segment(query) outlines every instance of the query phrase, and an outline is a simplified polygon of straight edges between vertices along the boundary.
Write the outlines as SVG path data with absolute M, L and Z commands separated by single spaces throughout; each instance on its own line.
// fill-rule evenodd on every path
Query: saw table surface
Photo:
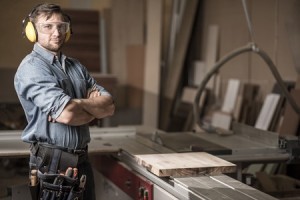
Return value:
M 165 190 L 178 197 L 178 199 L 197 199 L 201 200 L 206 199 L 246 199 L 273 200 L 274 198 L 257 190 L 252 189 L 244 184 L 225 175 L 196 175 L 198 176 L 190 175 L 186 177 L 176 177 L 169 181 L 173 181 L 174 185 L 171 185 L 163 179 L 150 172 L 144 167 L 137 164 L 136 160 L 124 159 L 123 162 Z M 139 128 L 133 127 L 117 127 L 115 128 L 92 128 L 90 129 L 92 141 L 89 145 L 89 153 L 95 153 L 95 155 L 103 153 L 115 153 L 121 151 L 119 150 L 126 152 L 134 158 L 134 155 L 151 155 L 156 154 L 157 158 L 162 154 L 169 154 L 175 155 L 176 151 L 150 139 L 154 132 L 159 134 L 164 133 L 146 129 L 139 133 Z M 21 131 L 0 131 L 0 157 L 24 157 L 29 155 L 29 145 L 21 141 Z M 184 164 L 186 161 L 184 153 L 179 153 L 178 164 Z M 199 161 L 205 157 L 190 156 L 192 160 L 194 158 Z M 141 169 L 133 167 L 134 164 L 138 165 Z M 227 146 L 222 143 L 222 146 Z M 191 155 L 194 153 L 188 153 Z
M 236 180 L 225 175 L 206 176 L 204 174 L 203 176 L 174 178 L 174 187 L 182 193 L 186 193 L 191 196 L 188 191 L 185 190 L 181 187 L 187 188 L 195 194 L 199 196 L 204 199 L 208 199 L 210 200 L 215 199 L 234 200 L 232 199 L 241 200 L 273 200 L 277 199 L 273 197 L 255 189 Z

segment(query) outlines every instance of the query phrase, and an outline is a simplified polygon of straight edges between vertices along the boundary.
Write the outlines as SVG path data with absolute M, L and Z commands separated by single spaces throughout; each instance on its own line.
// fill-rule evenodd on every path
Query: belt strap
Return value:
M 71 153 L 63 150 L 66 148 L 60 148 L 52 145 L 36 144 L 34 148 L 38 150 L 37 155 L 37 157 L 41 157 L 42 159 L 42 163 L 45 163 L 48 169 L 49 170 L 47 170 L 49 174 L 57 173 L 57 170 L 61 170 L 63 171 L 67 169 L 69 167 L 75 167 L 81 162 L 87 159 L 87 151 L 83 151 L 86 153 Z
M 52 149 L 52 157 L 51 162 L 49 168 L 49 173 L 52 174 L 56 174 L 57 172 L 58 167 L 60 160 L 62 152 L 61 150 L 57 149 Z
M 82 154 L 87 153 L 88 149 L 87 145 L 85 148 L 79 149 L 73 149 L 57 146 L 49 144 L 39 143 L 38 144 L 38 145 L 44 147 L 54 149 L 59 149 L 66 152 L 73 154 Z

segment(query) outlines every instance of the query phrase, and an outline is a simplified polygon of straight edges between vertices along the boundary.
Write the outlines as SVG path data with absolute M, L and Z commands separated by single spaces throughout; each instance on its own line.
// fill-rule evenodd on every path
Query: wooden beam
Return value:
M 170 118 L 172 107 L 173 102 L 176 95 L 176 91 L 177 91 L 183 68 L 187 49 L 190 37 L 197 8 L 198 2 L 197 0 L 187 0 L 186 3 L 181 25 L 179 29 L 178 35 L 175 44 L 174 55 L 170 65 L 168 69 L 168 73 L 166 77 L 162 78 L 167 80 L 164 81 L 164 87 L 162 97 L 162 105 L 161 109 L 160 128 L 166 130 L 168 126 Z
M 162 15 L 162 0 L 147 0 L 147 23 L 146 44 L 145 57 L 144 92 L 143 115 L 143 125 L 155 127 L 158 127 L 159 97 L 160 93 L 160 73 L 161 55 Z

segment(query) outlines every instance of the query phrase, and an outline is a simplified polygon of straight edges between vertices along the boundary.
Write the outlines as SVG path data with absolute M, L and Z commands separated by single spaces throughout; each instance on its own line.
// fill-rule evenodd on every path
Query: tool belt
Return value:
M 39 199 L 46 200 L 81 200 L 83 195 L 84 188 L 86 180 L 86 176 L 82 175 L 78 178 L 78 169 L 76 168 L 78 164 L 87 158 L 87 149 L 75 150 L 70 150 L 63 148 L 50 145 L 38 144 L 31 144 L 31 159 L 35 157 L 35 161 L 29 161 L 36 164 L 30 166 L 30 188 L 32 199 L 35 200 Z

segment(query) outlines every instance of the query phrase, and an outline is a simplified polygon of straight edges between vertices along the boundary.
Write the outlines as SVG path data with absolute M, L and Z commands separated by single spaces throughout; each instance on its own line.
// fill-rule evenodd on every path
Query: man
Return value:
M 115 109 L 112 97 L 103 87 L 99 86 L 89 74 L 86 68 L 80 64 L 77 60 L 65 56 L 61 51 L 64 44 L 69 38 L 71 34 L 71 28 L 70 19 L 61 9 L 58 5 L 44 3 L 35 7 L 29 15 L 23 22 L 24 28 L 24 33 L 29 40 L 35 43 L 32 52 L 25 57 L 21 63 L 15 75 L 14 83 L 16 92 L 25 112 L 28 123 L 22 134 L 22 140 L 31 144 L 30 169 L 44 167 L 45 172 L 49 171 L 53 164 L 53 155 L 46 155 L 54 151 L 54 149 L 76 155 L 79 157 L 77 165 L 79 176 L 82 174 L 87 174 L 87 181 L 85 189 L 84 198 L 90 200 L 95 199 L 93 175 L 92 170 L 87 158 L 87 146 L 90 141 L 90 136 L 88 124 L 96 118 L 98 119 L 113 115 Z M 59 160 L 60 164 L 71 162 L 70 160 Z M 49 153 L 38 153 L 42 150 Z M 58 167 L 57 170 L 63 170 Z

